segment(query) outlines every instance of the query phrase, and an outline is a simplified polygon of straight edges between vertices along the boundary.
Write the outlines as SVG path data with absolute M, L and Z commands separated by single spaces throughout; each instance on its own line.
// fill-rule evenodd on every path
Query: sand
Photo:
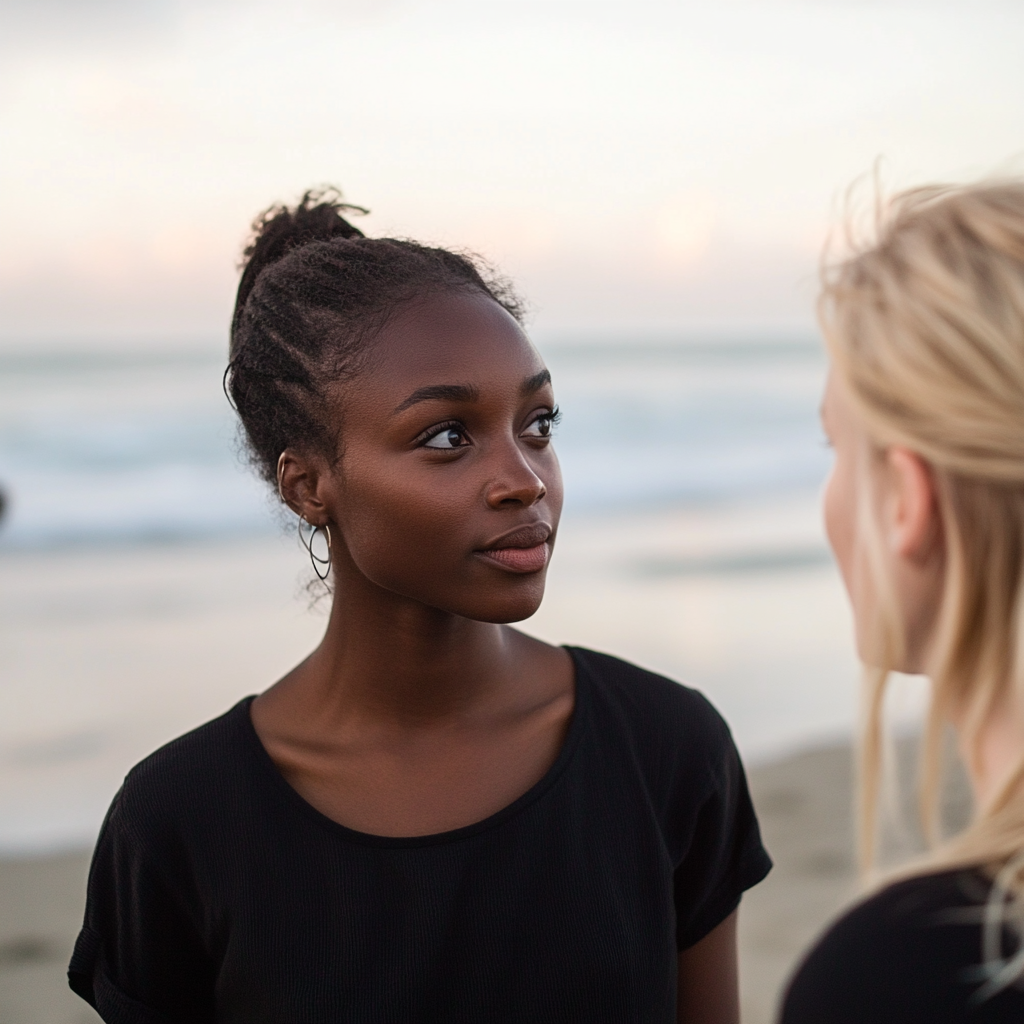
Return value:
M 0 860 L 0 1020 L 7 1024 L 84 1024 L 100 1020 L 91 1008 L 71 992 L 67 985 L 66 967 L 81 920 L 89 853 L 78 851 L 56 856 Z
M 766 880 L 745 895 L 740 912 L 741 995 L 744 1024 L 766 1024 L 774 1020 L 780 994 L 792 969 L 818 933 L 858 893 L 854 869 L 851 785 L 851 752 L 845 745 L 810 750 L 750 771 L 750 784 L 765 843 L 776 864 Z
M 741 911 L 741 979 L 744 1024 L 767 1024 L 772 1020 L 781 986 L 800 954 L 824 924 L 854 892 L 851 853 L 849 750 L 843 745 L 804 752 L 750 771 L 750 780 L 765 839 L 777 865 L 768 879 L 745 896 Z M 81 918 L 88 853 L 74 852 L 56 856 L 0 860 L 0 1020 L 7 1024 L 85 1024 L 99 1018 L 68 990 L 64 972 Z

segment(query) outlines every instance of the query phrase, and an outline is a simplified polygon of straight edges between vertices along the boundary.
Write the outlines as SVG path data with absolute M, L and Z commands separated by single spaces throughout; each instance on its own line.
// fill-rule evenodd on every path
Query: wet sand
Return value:
M 770 1024 L 780 989 L 797 958 L 821 928 L 854 893 L 851 853 L 849 750 L 843 745 L 807 751 L 751 770 L 750 780 L 766 843 L 777 865 L 766 881 L 746 895 L 741 912 L 741 981 L 745 1024 Z M 88 853 L 74 852 L 55 856 L 0 860 L 0 1020 L 7 1024 L 86 1024 L 99 1018 L 68 990 L 64 973 L 81 917 Z

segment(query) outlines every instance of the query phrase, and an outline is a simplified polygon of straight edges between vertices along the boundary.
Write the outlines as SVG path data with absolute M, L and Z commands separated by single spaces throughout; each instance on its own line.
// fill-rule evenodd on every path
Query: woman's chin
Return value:
M 541 605 L 544 594 L 544 581 L 542 573 L 538 578 L 530 579 L 531 586 L 518 588 L 519 592 L 515 594 L 506 594 L 487 601 L 473 602 L 471 606 L 460 612 L 466 617 L 482 622 L 501 624 L 509 624 L 522 621 L 534 615 Z

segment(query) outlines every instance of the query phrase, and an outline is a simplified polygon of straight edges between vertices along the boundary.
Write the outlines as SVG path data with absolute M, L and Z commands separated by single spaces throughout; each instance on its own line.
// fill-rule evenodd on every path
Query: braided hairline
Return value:
M 400 308 L 431 293 L 471 291 L 489 296 L 521 322 L 523 308 L 510 287 L 476 257 L 401 239 L 368 239 L 352 229 L 327 239 L 304 241 L 300 230 L 298 244 L 271 240 L 285 254 L 259 268 L 259 237 L 245 249 L 251 261 L 245 269 L 232 325 L 231 358 L 225 376 L 225 389 L 242 422 L 250 460 L 263 478 L 274 485 L 279 452 L 292 445 L 334 456 L 338 451 L 339 418 L 328 413 L 329 390 L 358 372 L 371 341 Z M 276 207 L 253 225 L 259 233 L 291 213 Z

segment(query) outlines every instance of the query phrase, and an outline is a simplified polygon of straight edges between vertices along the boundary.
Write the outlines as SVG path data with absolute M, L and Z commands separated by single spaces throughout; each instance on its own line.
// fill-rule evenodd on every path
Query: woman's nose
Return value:
M 500 457 L 496 458 L 491 478 L 487 484 L 486 501 L 490 507 L 495 508 L 516 504 L 528 507 L 541 500 L 547 492 L 546 485 L 527 460 L 518 445 L 512 444 L 503 447 Z

